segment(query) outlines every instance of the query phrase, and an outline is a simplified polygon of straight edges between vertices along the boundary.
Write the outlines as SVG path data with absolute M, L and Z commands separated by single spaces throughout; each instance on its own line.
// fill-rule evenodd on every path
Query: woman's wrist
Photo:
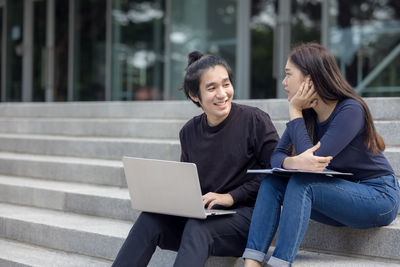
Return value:
M 295 162 L 296 162 L 295 160 L 296 156 L 289 156 L 285 158 L 282 164 L 282 167 L 285 169 L 296 169 Z
M 303 118 L 302 109 L 300 109 L 294 106 L 290 105 L 289 108 L 290 121 L 291 120 L 293 120 L 297 118 Z

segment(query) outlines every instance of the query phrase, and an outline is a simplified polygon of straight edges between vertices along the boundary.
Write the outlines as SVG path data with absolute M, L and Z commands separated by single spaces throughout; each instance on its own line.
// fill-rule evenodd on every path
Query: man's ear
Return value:
M 189 97 L 195 102 L 200 103 L 200 101 L 199 97 L 198 97 L 194 95 L 190 92 L 189 93 Z

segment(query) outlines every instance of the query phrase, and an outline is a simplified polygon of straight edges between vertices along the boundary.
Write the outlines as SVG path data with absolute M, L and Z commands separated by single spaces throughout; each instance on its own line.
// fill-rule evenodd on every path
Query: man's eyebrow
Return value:
M 228 76 L 227 78 L 223 79 L 223 83 L 224 82 L 230 81 L 229 80 Z
M 211 83 L 208 83 L 204 86 L 207 88 L 211 86 L 213 86 L 217 83 L 213 82 L 209 82 Z
M 289 68 L 285 68 L 285 72 L 289 72 L 291 70 Z

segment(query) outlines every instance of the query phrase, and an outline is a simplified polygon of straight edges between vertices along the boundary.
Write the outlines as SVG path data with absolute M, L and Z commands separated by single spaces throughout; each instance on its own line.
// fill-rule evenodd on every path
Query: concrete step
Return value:
M 32 154 L 24 154 L 4 152 L 0 152 L 0 174 L 15 176 L 31 177 L 51 180 L 73 182 L 126 187 L 126 183 L 121 160 L 110 160 L 53 156 L 47 156 Z M 400 176 L 400 147 L 390 147 L 384 152 L 393 167 L 397 176 Z
M 0 237 L 54 249 L 61 250 L 72 253 L 78 253 L 92 257 L 110 260 L 114 259 L 122 243 L 131 227 L 132 223 L 125 221 L 108 219 L 97 217 L 73 214 L 62 212 L 0 203 Z M 398 221 L 390 226 L 377 229 L 368 230 L 362 233 L 355 233 L 355 230 L 339 228 L 337 232 L 332 235 L 325 234 L 323 238 L 328 244 L 340 239 L 338 252 L 351 253 L 376 257 L 382 257 L 373 262 L 384 263 L 399 263 L 400 258 L 398 247 L 400 243 L 399 234 L 400 227 Z M 304 265 L 297 266 L 321 266 L 340 259 L 342 257 L 322 254 L 318 255 L 307 252 L 298 254 L 296 265 L 303 261 Z M 170 266 L 174 256 L 174 252 L 162 251 L 156 254 L 152 262 L 159 264 L 148 266 Z M 222 263 L 221 265 L 212 264 L 211 266 L 227 266 L 226 261 L 230 264 L 238 260 L 232 258 L 222 259 L 217 257 L 209 260 Z M 358 263 L 360 260 L 351 259 L 344 257 L 340 261 Z M 318 249 L 324 249 L 328 246 L 323 243 Z M 314 262 L 322 265 L 306 265 Z M 339 232 L 339 238 L 335 238 Z M 388 258 L 387 261 L 381 258 Z M 330 251 L 334 251 L 330 246 Z M 305 239 L 307 240 L 309 232 Z M 161 265 L 160 262 L 167 265 Z
M 55 267 L 53 266 L 62 267 L 75 267 L 79 266 L 92 267 L 108 267 L 111 265 L 111 261 L 72 253 L 68 253 L 63 251 L 51 249 L 19 242 L 17 241 L 6 239 L 0 239 L 0 266 L 7 267 Z
M 45 180 L 25 177 L 19 177 L 0 175 L 0 202 L 13 204 L 30 206 L 89 215 L 135 221 L 139 213 L 131 208 L 131 204 L 128 190 L 126 188 L 75 183 Z
M 27 118 L 135 118 L 182 119 L 187 120 L 192 117 L 202 113 L 201 109 L 194 105 L 191 101 L 184 100 L 182 101 L 149 101 L 143 102 L 139 101 L 123 102 L 111 101 L 113 102 L 78 102 L 46 103 L 0 103 L 0 111 L 1 117 L 20 118 L 24 117 Z M 257 107 L 269 113 L 272 118 L 280 119 L 284 119 L 288 118 L 287 111 L 288 103 L 286 99 L 270 99 L 266 100 L 234 100 L 238 103 Z
M 302 248 L 308 248 L 329 251 L 333 253 L 341 253 L 354 254 L 375 257 L 380 257 L 389 259 L 400 260 L 400 217 L 398 216 L 389 226 L 374 228 L 365 230 L 361 230 L 344 227 L 334 227 L 311 221 L 301 245 Z
M 363 257 L 365 256 L 342 254 L 344 255 L 337 255 L 324 251 L 311 251 L 299 250 L 295 260 L 293 266 L 298 267 L 373 267 L 396 267 L 400 266 L 400 261 L 387 259 L 376 257 Z M 242 267 L 244 263 L 243 258 L 225 257 L 210 257 L 204 267 Z M 157 250 L 155 255 L 147 267 L 168 267 L 172 266 L 176 255 L 176 253 Z M 271 255 L 274 248 L 272 247 L 268 254 Z M 264 263 L 263 267 L 268 267 L 267 263 Z
M 400 135 L 396 134 L 400 132 L 400 120 L 393 121 L 389 121 L 385 120 L 386 121 L 375 121 L 374 123 L 377 131 L 383 138 L 387 146 L 400 146 Z
M 62 251 L 24 243 L 8 239 L 0 239 L 0 265 L 4 267 L 73 267 L 104 267 L 112 265 L 112 261 Z M 317 252 L 299 251 L 294 264 L 299 267 L 323 267 L 327 266 L 336 267 L 390 267 L 399 266 L 400 262 L 386 260 L 379 258 L 365 258 L 335 255 Z M 243 266 L 243 260 L 239 258 L 225 257 L 211 257 L 207 262 L 206 267 L 236 267 Z M 162 253 L 158 250 L 156 254 L 148 266 L 151 267 L 170 267 L 175 257 L 175 253 L 170 253 L 167 257 L 161 258 Z
M 4 151 L 16 153 L 29 153 L 33 154 L 96 158 L 107 159 L 120 159 L 126 155 L 132 156 L 170 160 L 179 160 L 180 154 L 180 144 L 178 139 L 156 139 L 134 138 L 96 137 L 82 137 L 39 135 L 11 134 L 0 134 L 0 151 Z M 385 139 L 387 147 L 388 157 L 393 157 L 395 153 L 400 152 L 397 148 L 400 144 L 400 135 L 390 134 L 397 131 L 391 130 L 386 128 L 400 127 L 400 122 L 396 123 L 388 124 L 383 128 L 381 123 L 377 123 L 377 128 Z M 276 127 L 281 134 L 284 128 L 284 123 L 275 123 Z
M 149 101 L 143 102 L 139 101 L 121 102 L 114 101 L 110 102 L 83 102 L 41 103 L 0 103 L 0 111 L 1 117 L 5 117 L 48 118 L 168 118 L 172 119 L 185 118 L 189 118 L 201 113 L 201 109 L 197 107 L 190 101 Z
M 0 103 L 0 111 L 1 117 L 18 117 L 73 118 L 157 118 L 188 119 L 201 113 L 201 109 L 196 107 L 191 101 L 185 100 L 181 101 L 149 101 L 143 102 L 139 101 L 125 102 L 78 102 L 48 103 Z M 374 119 L 379 120 L 396 120 L 400 119 L 400 98 L 396 97 L 391 97 L 383 98 L 364 98 L 370 109 Z M 257 107 L 265 111 L 270 114 L 271 118 L 286 120 L 288 119 L 288 103 L 286 99 L 262 99 L 260 100 L 234 100 L 238 103 Z
M 387 120 L 381 121 L 377 120 L 374 122 L 377 131 L 384 139 L 386 146 L 400 146 L 400 135 L 393 133 L 399 133 L 400 131 L 400 120 Z M 286 127 L 287 120 L 274 120 L 273 122 L 279 134 L 281 137 Z
M 179 131 L 187 120 L 157 119 L 71 119 L 49 118 L 45 119 L 29 118 L 8 118 L 6 119 L 0 119 L 0 134 L 45 135 L 78 136 L 133 138 L 158 139 L 173 139 L 177 140 L 179 137 Z M 375 125 L 379 134 L 381 134 L 387 144 L 391 146 L 400 145 L 400 136 L 391 134 L 400 131 L 400 120 L 376 120 Z M 280 136 L 286 128 L 287 120 L 274 120 L 273 122 Z
M 379 98 L 364 98 L 371 112 L 372 116 L 374 120 L 400 120 L 400 98 L 398 97 L 381 97 L 383 98 L 377 97 Z
M 126 182 L 122 165 L 122 161 L 81 158 L 49 156 L 0 152 L 0 173 L 6 175 L 38 178 L 58 181 L 62 181 L 82 183 L 106 185 L 126 187 Z
M 393 169 L 398 178 L 400 178 L 400 147 L 396 146 L 397 147 L 387 147 L 384 152 L 384 154 L 387 158 Z
M 112 260 L 114 259 L 123 241 L 132 225 L 132 222 L 85 215 L 81 215 L 51 210 L 0 203 L 0 237 L 19 241 L 68 252 L 77 253 L 89 256 Z
M 339 255 L 329 254 L 329 252 L 316 252 L 300 250 L 295 259 L 294 264 L 295 267 L 327 267 L 325 266 L 334 267 L 391 267 L 400 266 L 400 261 L 383 259 L 384 258 L 368 257 L 362 257 L 355 255 Z M 264 266 L 267 267 L 267 265 Z
M 133 138 L 90 137 L 53 136 L 51 135 L 33 135 L 11 134 L 0 134 L 0 151 L 4 151 L 16 153 L 25 153 L 47 155 L 67 156 L 74 157 L 82 157 L 106 159 L 116 159 L 120 160 L 124 156 L 131 156 L 170 160 L 179 160 L 180 156 L 180 142 L 176 139 L 155 139 Z
M 363 267 L 391 267 L 400 266 L 400 261 L 383 259 L 374 257 L 363 257 L 356 255 L 336 255 L 328 252 L 322 251 L 311 251 L 299 250 L 295 260 L 293 264 L 296 267 Z M 244 263 L 243 259 L 239 258 L 225 258 L 217 257 L 208 261 L 206 267 L 217 266 L 222 266 L 218 264 L 223 260 L 227 266 L 237 267 L 241 267 Z M 273 248 L 271 248 L 268 254 L 271 255 L 273 251 Z M 267 267 L 270 266 L 264 263 L 263 267 Z M 167 267 L 167 265 L 158 265 L 163 266 Z
M 177 139 L 179 131 L 187 120 L 161 119 L 134 119 L 112 118 L 104 119 L 88 118 L 84 119 L 56 118 L 2 118 L 0 121 L 0 133 L 9 134 L 31 134 L 52 135 L 75 136 L 117 137 L 144 138 Z

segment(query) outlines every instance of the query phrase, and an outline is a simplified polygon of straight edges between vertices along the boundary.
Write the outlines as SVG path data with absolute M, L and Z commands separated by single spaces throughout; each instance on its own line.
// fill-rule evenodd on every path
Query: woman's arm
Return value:
M 299 169 L 315 171 L 320 171 L 324 169 L 329 163 L 332 157 L 322 157 L 314 156 L 314 152 L 320 147 L 320 143 L 298 155 L 294 156 L 291 156 L 292 152 L 292 145 L 290 137 L 288 133 L 288 129 L 286 129 L 281 138 L 271 158 L 271 165 L 274 169 L 274 167 L 289 169 Z
M 321 171 L 325 169 L 329 164 L 332 159 L 332 156 L 324 157 L 315 156 L 314 153 L 316 151 L 320 148 L 320 141 L 317 144 L 309 149 L 298 155 L 290 157 L 286 157 L 283 162 L 282 167 L 286 169 L 299 169 L 313 171 Z
M 344 100 L 342 104 L 329 124 L 328 128 L 320 139 L 321 147 L 314 154 L 318 156 L 335 156 L 339 153 L 364 129 L 365 121 L 363 107 L 355 100 Z M 311 81 L 307 80 L 301 86 L 292 99 L 291 99 L 289 107 L 291 120 L 287 125 L 288 133 L 297 153 L 300 154 L 313 146 L 312 142 L 307 132 L 304 120 L 302 117 L 302 110 L 317 105 L 319 100 L 315 100 L 316 94 Z

